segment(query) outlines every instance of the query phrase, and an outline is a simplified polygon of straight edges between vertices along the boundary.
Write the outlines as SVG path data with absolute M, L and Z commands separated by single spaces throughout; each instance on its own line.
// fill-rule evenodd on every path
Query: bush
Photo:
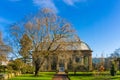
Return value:
M 22 70 L 20 69 L 23 68 L 25 64 L 22 60 L 18 59 L 15 60 L 10 62 L 8 65 L 9 68 L 12 67 L 12 70 L 18 71 Z
M 60 72 L 58 71 L 60 70 L 56 70 L 56 73 Z
M 6 72 L 6 68 L 7 69 L 5 65 L 0 65 L 0 72 Z
M 83 65 L 80 65 L 75 68 L 77 69 L 75 70 L 84 72 L 88 71 L 87 67 Z
M 22 60 L 18 59 L 15 60 L 10 62 L 7 67 L 9 71 L 9 72 L 20 71 L 21 71 L 22 74 L 29 73 L 33 73 L 34 71 L 34 67 L 28 64 L 25 64 Z
M 65 70 L 65 73 L 68 74 L 68 70 Z
M 22 74 L 29 73 L 29 74 L 33 74 L 34 72 L 34 67 L 26 64 L 21 70 Z
M 114 62 L 111 63 L 111 67 L 110 72 L 111 76 L 115 76 L 116 74 L 116 67 Z
M 8 65 L 7 68 L 8 73 L 12 73 L 14 71 L 12 67 L 13 66 Z

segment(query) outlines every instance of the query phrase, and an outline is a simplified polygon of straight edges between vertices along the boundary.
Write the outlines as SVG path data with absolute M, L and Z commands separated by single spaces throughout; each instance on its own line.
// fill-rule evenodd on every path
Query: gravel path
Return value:
M 59 73 L 55 74 L 52 80 L 70 80 L 67 74 L 63 72 L 57 72 Z

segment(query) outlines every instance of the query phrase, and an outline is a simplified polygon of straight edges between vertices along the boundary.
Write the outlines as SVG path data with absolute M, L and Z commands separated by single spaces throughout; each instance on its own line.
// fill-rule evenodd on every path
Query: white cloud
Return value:
M 59 11 L 55 4 L 55 1 L 54 3 L 55 0 L 33 0 L 33 3 L 39 7 L 42 8 L 50 8 L 57 13 Z M 75 6 L 75 3 L 84 2 L 88 0 L 60 0 L 63 2 L 68 5 L 73 6 Z
M 33 3 L 41 8 L 50 8 L 56 12 L 57 14 L 58 10 L 56 6 L 55 5 L 55 4 L 53 0 L 33 0 Z
M 87 0 L 62 0 L 67 4 L 73 6 L 75 5 L 75 3 L 83 2 Z
M 32 0 L 34 5 L 39 7 L 40 8 L 50 8 L 56 13 L 59 11 L 55 4 L 55 1 L 54 3 L 55 0 Z M 76 3 L 88 1 L 86 0 L 60 0 L 63 2 L 68 5 L 73 6 L 75 6 Z M 8 0 L 12 2 L 17 2 L 22 0 Z

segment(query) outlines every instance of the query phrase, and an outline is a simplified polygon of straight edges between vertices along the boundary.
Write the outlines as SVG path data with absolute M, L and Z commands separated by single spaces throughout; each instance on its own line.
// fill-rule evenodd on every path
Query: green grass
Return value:
M 20 76 L 9 79 L 10 80 L 51 80 L 55 73 L 56 72 L 40 72 L 39 76 L 35 77 L 33 74 L 24 74 Z
M 70 79 L 73 80 L 89 80 L 95 78 L 93 77 L 91 72 L 77 72 L 77 74 L 75 76 L 73 72 L 70 72 L 69 75 Z
M 119 73 L 115 76 L 110 76 L 109 72 L 104 72 L 95 74 L 97 73 L 93 72 L 77 72 L 77 74 L 75 76 L 72 71 L 71 73 L 70 71 L 69 75 L 70 79 L 73 80 L 120 80 L 120 73 Z
M 69 72 L 69 76 L 71 80 L 120 80 L 120 73 L 113 77 L 114 76 L 110 76 L 109 72 L 103 72 L 99 74 L 97 74 L 94 72 L 77 72 L 76 76 L 75 74 L 74 76 L 73 72 Z M 15 77 L 9 80 L 52 80 L 53 75 L 54 77 L 55 72 L 40 72 L 39 76 L 38 77 L 34 77 L 34 75 L 32 74 L 24 74 L 20 76 L 16 77 Z

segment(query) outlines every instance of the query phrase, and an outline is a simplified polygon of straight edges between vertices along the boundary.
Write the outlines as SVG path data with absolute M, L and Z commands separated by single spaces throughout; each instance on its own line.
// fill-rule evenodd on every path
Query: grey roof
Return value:
M 71 45 L 71 49 L 69 45 L 67 47 L 69 48 L 66 50 L 91 50 L 89 46 L 87 46 L 89 45 L 82 41 L 78 42 L 73 42 L 72 47 Z
M 82 41 L 81 42 L 81 50 L 91 50 L 91 49 L 88 45 L 88 44 Z
M 65 42 L 63 43 L 59 42 L 53 43 L 52 48 L 51 46 L 50 50 L 55 50 L 58 46 L 60 43 L 60 48 L 59 46 L 58 50 L 90 50 L 91 51 L 90 47 L 84 42 L 83 41 L 79 41 L 77 42 Z M 49 46 L 50 43 L 46 43 L 46 44 L 43 45 L 45 46 L 41 46 L 45 48 L 42 50 L 47 50 Z M 40 46 L 39 49 L 40 50 L 41 50 Z

